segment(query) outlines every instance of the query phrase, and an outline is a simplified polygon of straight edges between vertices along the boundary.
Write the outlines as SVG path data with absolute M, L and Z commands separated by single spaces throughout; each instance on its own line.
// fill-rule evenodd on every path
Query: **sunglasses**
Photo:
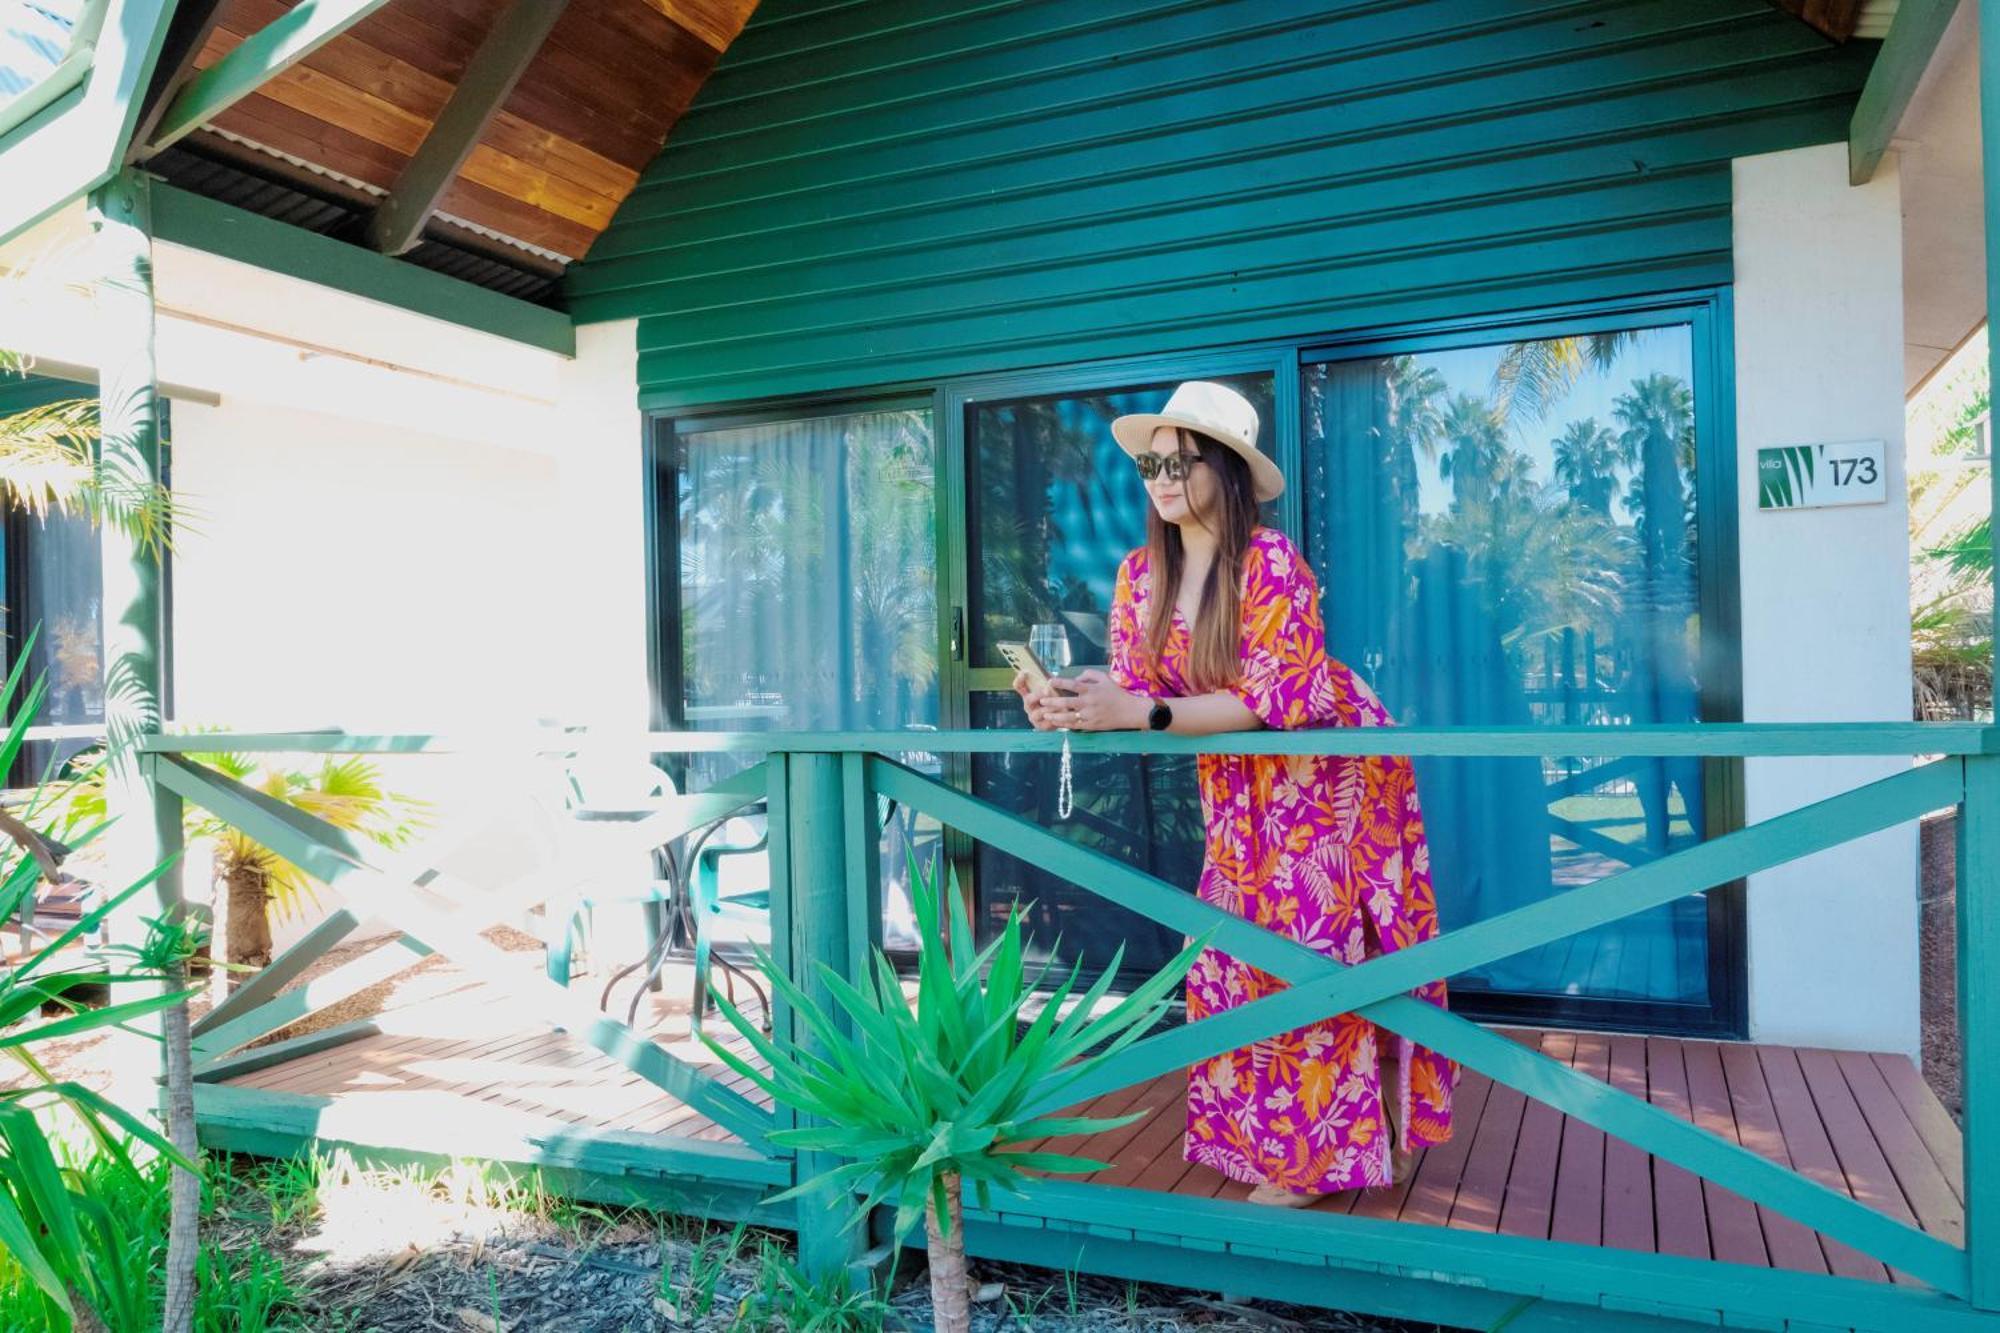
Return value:
M 1194 467 L 1202 461 L 1199 455 L 1191 454 L 1162 455 L 1148 452 L 1135 455 L 1134 464 L 1141 478 L 1148 482 L 1163 475 L 1168 482 L 1180 482 L 1190 474 Z

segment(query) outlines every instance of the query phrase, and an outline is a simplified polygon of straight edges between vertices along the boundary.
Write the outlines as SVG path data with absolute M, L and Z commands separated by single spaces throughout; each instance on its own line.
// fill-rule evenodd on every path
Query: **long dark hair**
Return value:
M 1209 512 L 1195 511 L 1195 520 L 1218 536 L 1216 556 L 1206 576 L 1191 634 L 1188 685 L 1198 691 L 1220 690 L 1240 677 L 1243 568 L 1258 514 L 1249 464 L 1240 454 L 1204 433 L 1175 426 L 1181 453 L 1196 452 L 1219 481 Z M 1172 616 L 1186 557 L 1179 526 L 1162 519 L 1156 507 L 1149 506 L 1147 547 L 1152 593 L 1144 639 L 1149 669 L 1156 674 L 1172 631 Z M 1193 488 L 1184 490 L 1193 506 Z

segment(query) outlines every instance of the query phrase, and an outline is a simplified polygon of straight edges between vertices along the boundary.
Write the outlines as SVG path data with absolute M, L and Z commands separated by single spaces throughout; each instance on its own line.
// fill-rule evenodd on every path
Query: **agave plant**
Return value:
M 943 894 L 910 856 L 910 879 L 920 935 L 916 995 L 909 997 L 888 955 L 874 950 L 870 975 L 858 986 L 822 963 L 818 972 L 834 1006 L 821 1005 L 758 949 L 758 964 L 805 1024 L 816 1046 L 769 1037 L 711 987 L 716 1005 L 769 1069 L 760 1069 L 711 1036 L 701 1038 L 720 1060 L 813 1124 L 773 1133 L 773 1143 L 849 1159 L 776 1197 L 774 1201 L 828 1191 L 867 1192 L 847 1224 L 853 1228 L 879 1204 L 894 1203 L 897 1244 L 922 1220 L 926 1225 L 936 1329 L 948 1333 L 969 1329 L 969 1295 L 962 1229 L 962 1192 L 969 1181 L 980 1207 L 990 1207 L 993 1188 L 1019 1194 L 1029 1172 L 1083 1173 L 1107 1164 L 1064 1153 L 1014 1150 L 1013 1145 L 1057 1135 L 1087 1135 L 1131 1123 L 1148 1110 L 1116 1118 L 1038 1115 L 1030 1109 L 1087 1074 L 1149 1030 L 1165 1012 L 1171 992 L 1205 941 L 1199 940 L 1128 994 L 1110 997 L 1121 956 L 1079 995 L 1077 965 L 1045 992 L 1050 964 L 1031 965 L 1017 904 L 998 937 L 978 949 L 954 875 Z M 1031 1022 L 1023 1015 L 1038 994 L 1046 1000 Z M 940 895 L 948 905 L 949 930 L 940 930 Z

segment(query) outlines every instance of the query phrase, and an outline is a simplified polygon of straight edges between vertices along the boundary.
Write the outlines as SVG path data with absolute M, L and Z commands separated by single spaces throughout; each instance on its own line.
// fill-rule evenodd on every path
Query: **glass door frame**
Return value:
M 906 390 L 797 397 L 761 405 L 737 405 L 687 411 L 647 410 L 642 451 L 643 550 L 647 617 L 646 648 L 650 727 L 656 731 L 684 728 L 685 687 L 678 576 L 679 542 L 678 487 L 684 435 L 756 425 L 877 411 L 920 410 L 932 412 L 933 449 L 938 449 L 935 392 Z M 948 616 L 941 615 L 938 659 L 941 691 L 949 642 L 944 636 Z M 942 461 L 935 467 L 934 488 L 942 494 Z M 941 611 L 944 603 L 941 578 L 937 601 Z M 943 529 L 939 529 L 939 553 L 943 555 Z M 670 575 L 666 560 L 676 562 Z
M 1007 667 L 976 667 L 971 662 L 970 521 L 968 491 L 973 465 L 968 424 L 972 411 L 986 403 L 1111 390 L 1125 385 L 1264 373 L 1273 375 L 1274 421 L 1269 426 L 1277 446 L 1274 458 L 1289 477 L 1300 465 L 1299 368 L 1296 344 L 1267 344 L 1149 356 L 956 378 L 938 386 L 939 408 L 934 420 L 942 471 L 939 487 L 940 633 L 949 650 L 943 655 L 941 728 L 970 729 L 974 694 L 1009 691 L 1013 674 Z M 971 840 L 954 830 L 946 830 L 946 849 L 962 885 L 976 901 L 974 850 Z M 1297 488 L 1289 488 L 1276 504 L 1280 525 L 1288 532 L 1298 531 L 1303 511 Z M 944 755 L 946 780 L 963 791 L 971 791 L 972 755 Z
M 1580 304 L 1366 330 L 1301 345 L 1299 366 L 1600 333 L 1676 327 L 1689 328 L 1696 446 L 1695 507 L 1698 611 L 1701 619 L 1696 691 L 1704 722 L 1742 721 L 1741 613 L 1732 300 L 1727 286 L 1654 298 Z M 1467 1017 L 1486 1022 L 1551 1023 L 1601 1030 L 1740 1038 L 1747 1032 L 1747 917 L 1744 880 L 1736 880 L 1709 890 L 1707 927 L 1708 1005 L 1605 998 L 1454 992 L 1451 1008 Z M 1745 818 L 1743 761 L 1710 757 L 1702 761 L 1707 840 L 1743 828 Z

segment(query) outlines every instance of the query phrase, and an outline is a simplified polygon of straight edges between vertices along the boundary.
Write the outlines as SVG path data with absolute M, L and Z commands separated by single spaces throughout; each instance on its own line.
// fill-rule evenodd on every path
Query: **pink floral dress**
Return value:
M 1199 898 L 1350 964 L 1435 936 L 1438 924 L 1426 840 L 1411 764 L 1403 757 L 1298 757 L 1200 755 L 1198 769 L 1206 834 Z M 1237 1180 L 1318 1193 L 1390 1183 L 1391 1149 L 1383 1114 L 1377 1027 L 1367 1019 L 1344 1013 L 1216 1057 L 1190 1070 L 1185 1157 Z M 1326 656 L 1318 583 L 1291 540 L 1274 529 L 1258 528 L 1247 553 L 1242 605 L 1242 675 L 1231 691 L 1272 728 L 1393 725 L 1385 708 L 1352 670 Z M 1120 566 L 1110 619 L 1111 673 L 1122 687 L 1139 693 L 1188 694 L 1189 625 L 1177 609 L 1163 662 L 1144 663 L 1144 628 L 1153 591 L 1144 548 L 1130 553 Z M 1397 1147 L 1409 1148 L 1448 1140 L 1456 1062 L 1397 1036 L 1402 1071 Z M 1283 981 L 1214 949 L 1201 953 L 1187 976 L 1187 1014 L 1190 1022 L 1285 989 Z M 1445 985 L 1437 980 L 1414 994 L 1443 1007 Z

